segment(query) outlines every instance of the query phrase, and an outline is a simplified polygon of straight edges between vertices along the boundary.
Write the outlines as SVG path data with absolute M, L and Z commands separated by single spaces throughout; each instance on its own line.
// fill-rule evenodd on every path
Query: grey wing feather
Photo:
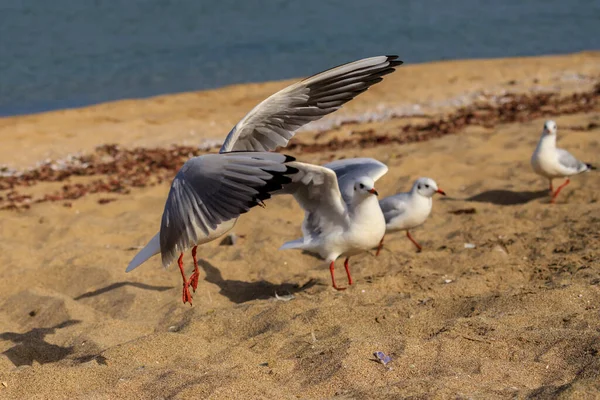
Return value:
M 241 152 L 237 153 L 212 154 L 195 157 L 187 161 L 173 180 L 163 213 L 160 231 L 160 246 L 163 265 L 167 266 L 182 252 L 198 243 L 198 237 L 207 236 L 218 228 L 219 224 L 238 217 L 271 196 L 272 192 L 282 189 L 282 185 L 291 182 L 291 177 L 296 171 L 287 164 L 295 159 L 288 156 L 276 153 Z
M 336 160 L 323 166 L 333 170 L 336 174 L 342 196 L 346 204 L 350 204 L 353 194 L 355 180 L 361 177 L 367 176 L 376 181 L 384 175 L 388 171 L 388 167 L 379 161 L 371 158 L 354 158 L 350 159 Z
M 400 193 L 395 195 L 387 197 L 379 201 L 380 207 L 385 217 L 386 224 L 390 223 L 392 220 L 400 216 L 405 213 L 407 209 L 406 204 L 409 194 L 407 193 Z
M 339 109 L 341 106 L 383 79 L 382 76 L 393 72 L 395 67 L 403 63 L 394 56 L 380 56 L 363 59 L 336 67 L 312 76 L 285 88 L 266 99 L 249 112 L 229 133 L 220 152 L 247 150 L 264 151 L 271 151 L 280 146 L 286 146 L 298 128 L 310 122 L 318 119 Z
M 574 171 L 574 173 L 579 173 L 588 170 L 588 165 L 585 163 L 580 161 L 567 151 L 563 149 L 556 149 L 558 156 L 559 163 L 564 167 Z
M 332 170 L 319 166 L 297 162 L 293 162 L 288 165 L 298 171 L 292 177 L 292 183 L 285 185 L 283 189 L 275 194 L 292 194 L 305 211 L 305 217 L 302 228 L 305 240 L 328 232 L 334 229 L 347 227 L 349 223 L 349 218 L 347 210 L 340 193 L 336 175 Z

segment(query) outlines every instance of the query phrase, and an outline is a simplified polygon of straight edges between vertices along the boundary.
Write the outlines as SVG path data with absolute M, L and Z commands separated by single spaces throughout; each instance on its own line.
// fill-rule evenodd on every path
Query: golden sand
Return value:
M 434 178 L 449 198 L 435 198 L 432 217 L 412 234 L 425 248 L 420 254 L 402 233 L 389 235 L 380 257 L 368 254 L 350 259 L 355 285 L 341 293 L 330 287 L 329 272 L 320 260 L 297 251 L 277 251 L 282 242 L 300 237 L 301 211 L 291 197 L 277 198 L 241 217 L 234 230 L 241 238 L 234 246 L 220 246 L 218 241 L 200 247 L 202 277 L 192 307 L 181 303 L 181 278 L 176 268 L 162 270 L 156 257 L 128 275 L 123 271 L 134 254 L 157 230 L 169 184 L 140 189 L 100 207 L 97 195 L 86 196 L 67 208 L 58 203 L 42 203 L 22 212 L 0 210 L 0 399 L 230 398 L 517 398 L 594 398 L 600 394 L 600 216 L 597 171 L 575 176 L 554 205 L 548 204 L 547 183 L 532 172 L 528 161 L 541 131 L 543 119 L 502 125 L 492 129 L 472 126 L 457 134 L 420 143 L 294 155 L 305 162 L 321 163 L 340 157 L 375 157 L 391 168 L 377 184 L 381 196 L 407 190 L 419 175 Z M 102 143 L 117 143 L 126 147 L 200 143 L 206 139 L 222 140 L 233 125 L 256 104 L 290 81 L 226 87 L 218 90 L 115 102 L 79 109 L 0 119 L 0 161 L 15 167 L 28 167 L 47 157 L 60 158 L 75 152 L 89 152 Z M 567 93 L 589 88 L 600 76 L 600 53 L 590 52 L 564 56 L 448 62 L 403 66 L 338 113 L 347 116 L 419 103 L 432 115 L 453 107 L 447 100 L 483 91 L 550 89 Z M 587 162 L 600 164 L 600 109 L 588 113 L 555 117 L 559 127 L 559 144 Z M 326 135 L 342 135 L 368 127 L 378 130 L 395 129 L 398 119 L 346 127 Z M 374 361 L 375 350 L 392 356 L 389 369 Z M 292 293 L 296 297 L 289 301 L 274 298 Z M 338 281 L 346 281 L 340 261 Z M 452 213 L 474 207 L 474 214 Z

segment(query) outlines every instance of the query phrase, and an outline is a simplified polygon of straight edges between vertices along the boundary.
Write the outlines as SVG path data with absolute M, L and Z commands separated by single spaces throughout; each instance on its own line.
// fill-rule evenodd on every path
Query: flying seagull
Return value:
M 156 254 L 161 253 L 163 267 L 167 267 L 179 254 L 178 262 L 183 281 L 183 302 L 192 303 L 189 286 L 195 291 L 198 284 L 199 272 L 196 255 L 197 246 L 216 239 L 232 229 L 239 215 L 270 197 L 270 193 L 279 190 L 296 171 L 289 164 L 292 159 L 285 155 L 245 154 L 229 152 L 250 151 L 271 151 L 286 145 L 300 127 L 338 110 L 341 106 L 380 81 L 402 63 L 397 56 L 377 56 L 356 61 L 333 68 L 304 79 L 274 94 L 256 106 L 231 130 L 218 154 L 205 155 L 191 159 L 181 169 L 172 183 L 163 214 L 160 230 L 129 264 L 126 271 L 131 271 Z M 183 267 L 183 254 L 191 246 L 195 272 L 187 280 Z M 245 202 L 231 200 L 241 197 Z

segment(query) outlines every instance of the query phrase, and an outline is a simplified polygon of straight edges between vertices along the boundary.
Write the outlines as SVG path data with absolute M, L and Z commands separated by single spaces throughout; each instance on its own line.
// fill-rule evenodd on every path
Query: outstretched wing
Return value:
M 397 60 L 397 56 L 379 56 L 364 59 L 339 66 L 312 76 L 285 88 L 266 99 L 249 112 L 229 133 L 220 151 L 223 152 L 244 150 L 269 151 L 275 150 L 278 146 L 286 146 L 298 128 L 335 111 L 371 86 L 381 81 L 383 76 L 394 71 L 396 66 L 401 65 L 402 61 Z
M 306 241 L 313 237 L 328 233 L 335 229 L 346 228 L 349 224 L 349 218 L 347 210 L 340 193 L 337 178 L 333 171 L 325 167 L 297 162 L 292 162 L 288 165 L 298 171 L 291 177 L 292 183 L 285 185 L 284 189 L 274 194 L 292 194 L 301 207 L 305 210 L 305 218 L 302 229 Z
M 379 161 L 371 158 L 353 158 L 334 161 L 323 166 L 333 170 L 336 175 L 342 196 L 346 204 L 350 204 L 354 191 L 354 184 L 356 180 L 361 177 L 367 176 L 376 181 L 384 175 L 388 171 L 388 167 Z
M 291 176 L 298 171 L 289 165 L 295 158 L 280 154 L 256 152 L 235 152 L 237 153 L 210 154 L 192 158 L 186 162 L 173 180 L 163 213 L 160 232 L 160 246 L 163 265 L 167 266 L 182 252 L 198 243 L 199 237 L 207 236 L 216 230 L 221 223 L 238 217 L 271 196 L 271 193 L 281 189 L 283 185 L 292 182 Z

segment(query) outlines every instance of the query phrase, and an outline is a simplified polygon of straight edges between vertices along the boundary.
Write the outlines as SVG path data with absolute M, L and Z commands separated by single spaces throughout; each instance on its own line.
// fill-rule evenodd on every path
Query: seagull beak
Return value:
M 440 194 L 445 196 L 446 194 L 443 190 L 439 189 L 436 191 L 436 192 Z
M 378 196 L 378 193 L 376 189 L 374 188 L 373 188 L 369 190 L 369 193 L 373 194 L 377 196 Z

